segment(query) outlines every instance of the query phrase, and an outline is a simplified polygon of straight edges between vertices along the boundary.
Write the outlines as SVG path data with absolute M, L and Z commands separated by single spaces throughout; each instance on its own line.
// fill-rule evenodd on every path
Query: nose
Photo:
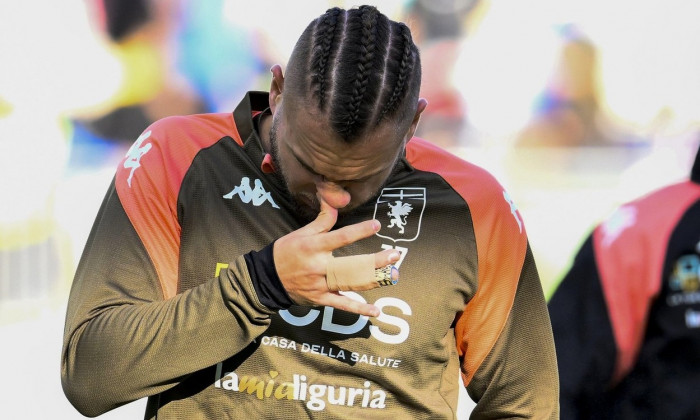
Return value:
M 334 208 L 339 209 L 349 205 L 351 198 L 350 193 L 340 185 L 336 183 L 328 181 L 318 181 L 316 184 L 317 192 L 325 202 Z

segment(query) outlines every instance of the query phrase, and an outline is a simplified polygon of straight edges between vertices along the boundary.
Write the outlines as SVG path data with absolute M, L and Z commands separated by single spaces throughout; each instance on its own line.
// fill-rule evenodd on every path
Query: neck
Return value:
M 259 135 L 261 139 L 263 150 L 269 154 L 271 148 L 270 143 L 270 131 L 272 124 L 273 119 L 272 115 L 266 113 L 266 114 L 262 115 L 259 126 Z

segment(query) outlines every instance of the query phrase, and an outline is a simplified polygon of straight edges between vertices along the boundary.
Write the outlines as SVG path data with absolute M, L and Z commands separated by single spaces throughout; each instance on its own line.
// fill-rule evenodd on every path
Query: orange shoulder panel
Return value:
M 178 260 L 180 241 L 180 227 L 177 218 L 177 199 L 182 181 L 196 154 L 202 149 L 210 146 L 225 136 L 232 136 L 238 144 L 243 144 L 231 114 L 218 113 L 187 116 L 168 117 L 158 121 L 149 126 L 130 148 L 125 157 L 118 165 L 115 182 L 117 193 L 126 213 L 144 245 L 154 265 L 159 278 L 164 298 L 169 298 L 177 294 L 178 278 Z
M 666 248 L 676 224 L 690 205 L 700 197 L 700 186 L 690 182 L 684 182 L 661 189 L 621 207 L 593 231 L 593 244 L 599 273 L 617 348 L 617 359 L 612 382 L 616 383 L 630 371 L 636 360 L 644 335 L 650 305 L 661 289 Z
M 503 188 L 493 176 L 482 168 L 464 161 L 421 139 L 413 138 L 407 147 L 407 159 L 416 169 L 432 172 L 442 176 L 466 202 L 470 210 L 476 239 L 478 264 L 478 289 L 456 322 L 455 332 L 459 354 L 462 359 L 464 385 L 469 384 L 474 374 L 495 344 L 509 316 L 514 300 L 527 250 L 527 237 L 521 216 Z

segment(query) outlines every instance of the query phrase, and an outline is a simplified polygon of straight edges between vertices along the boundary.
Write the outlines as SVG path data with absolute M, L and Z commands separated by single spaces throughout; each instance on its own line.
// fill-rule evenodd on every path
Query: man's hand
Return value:
M 326 276 L 329 260 L 333 258 L 332 251 L 373 235 L 380 229 L 380 223 L 376 220 L 370 220 L 347 226 L 334 231 L 330 231 L 336 222 L 338 210 L 321 199 L 321 210 L 317 218 L 307 225 L 278 239 L 274 245 L 274 259 L 279 278 L 292 300 L 299 305 L 316 305 L 329 306 L 350 312 L 368 316 L 379 316 L 379 310 L 376 306 L 353 300 L 336 292 L 329 291 Z M 400 256 L 398 251 L 390 249 L 374 253 L 374 268 L 380 268 L 398 261 Z M 366 289 L 379 287 L 379 283 L 374 285 Z

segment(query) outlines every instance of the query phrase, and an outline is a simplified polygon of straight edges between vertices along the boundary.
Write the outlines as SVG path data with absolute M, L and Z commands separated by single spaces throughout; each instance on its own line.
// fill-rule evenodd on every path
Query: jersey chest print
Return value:
M 409 318 L 414 314 L 409 303 L 397 297 L 381 296 L 374 303 L 380 310 L 380 314 L 373 323 L 367 316 L 345 314 L 331 307 L 309 308 L 304 311 L 280 310 L 279 315 L 287 331 L 300 330 L 286 337 L 273 332 L 257 337 L 256 343 L 267 352 L 292 352 L 307 358 L 318 358 L 331 359 L 354 366 L 363 366 L 374 369 L 400 369 L 403 361 L 394 355 L 402 353 L 381 354 L 380 349 L 344 348 L 341 341 L 328 341 L 321 336 L 359 338 L 363 330 L 369 332 L 367 339 L 394 346 L 403 344 L 410 336 Z M 273 399 L 302 401 L 310 411 L 323 411 L 329 405 L 378 409 L 385 409 L 391 392 L 361 377 L 356 377 L 348 383 L 324 382 L 323 377 L 310 376 L 310 372 L 297 371 L 285 372 L 279 366 L 273 366 L 263 374 L 252 375 L 239 369 L 227 371 L 225 363 L 218 363 L 215 370 L 214 388 L 249 395 L 259 400 Z M 384 188 L 375 203 L 374 216 L 381 221 L 383 228 L 374 235 L 394 242 L 416 240 L 419 236 L 422 217 L 426 204 L 426 188 Z M 241 184 L 222 197 L 229 199 L 238 198 L 245 203 L 260 205 L 267 200 L 277 209 L 269 193 L 265 192 L 261 184 L 257 179 L 254 190 L 250 188 L 250 178 L 243 177 Z M 402 252 L 400 259 L 395 265 L 398 269 L 408 254 L 408 248 L 385 243 L 380 245 L 382 249 L 397 249 Z M 353 292 L 340 292 L 357 301 L 368 302 L 363 295 Z M 227 264 L 217 263 L 217 274 Z M 321 329 L 310 334 L 301 330 Z

